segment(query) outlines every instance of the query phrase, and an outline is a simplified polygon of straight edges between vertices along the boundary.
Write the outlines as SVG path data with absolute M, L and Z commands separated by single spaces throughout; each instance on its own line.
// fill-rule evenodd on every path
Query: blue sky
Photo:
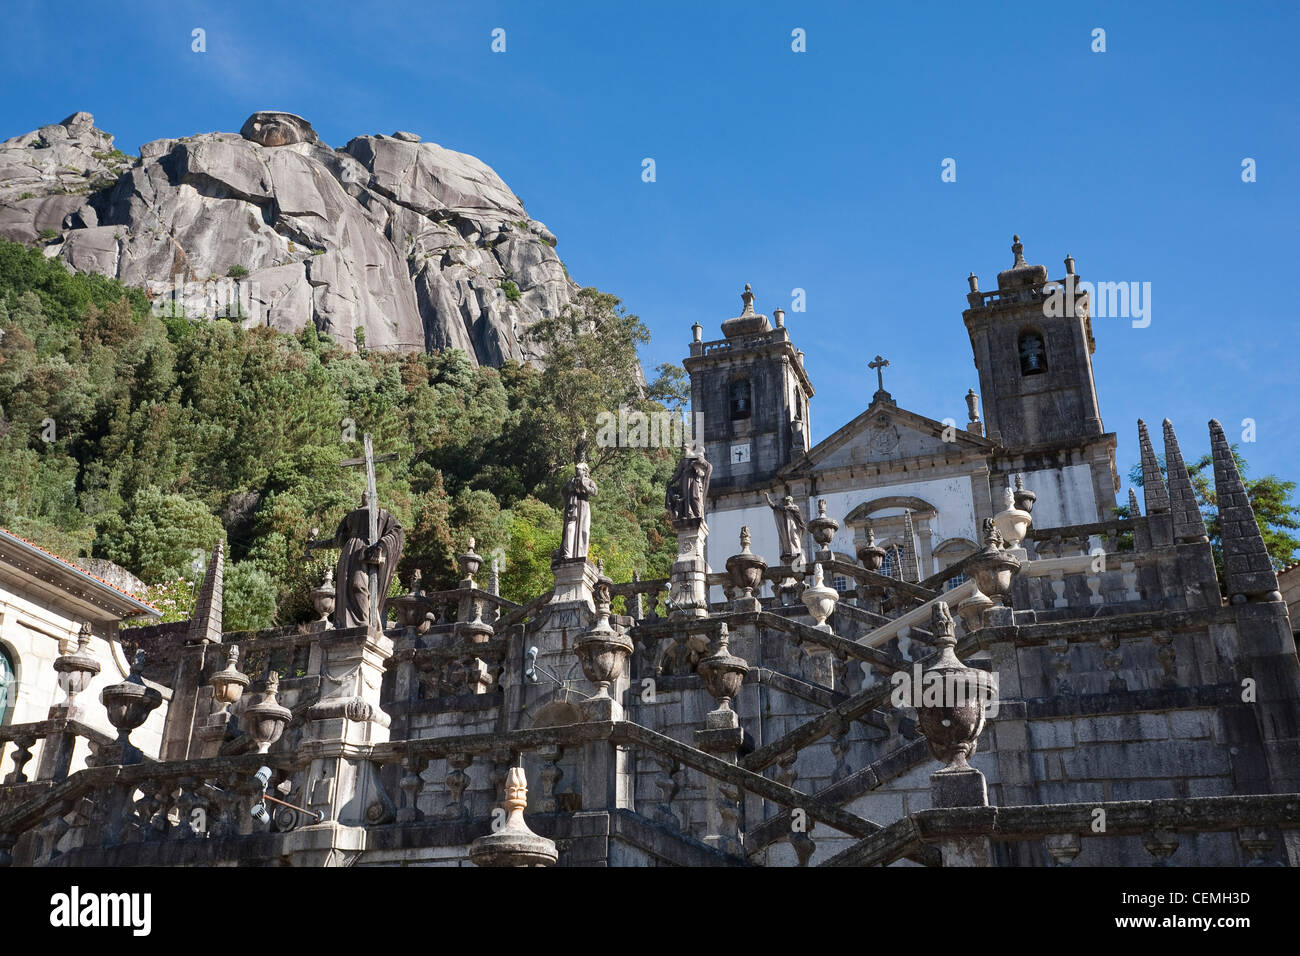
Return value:
M 1152 283 L 1151 324 L 1136 330 L 1127 319 L 1095 319 L 1096 377 L 1106 429 L 1118 432 L 1121 475 L 1136 459 L 1136 418 L 1173 418 L 1189 459 L 1208 449 L 1207 419 L 1217 416 L 1235 441 L 1246 417 L 1256 421 L 1256 442 L 1240 446 L 1253 471 L 1300 480 L 1299 333 L 1294 315 L 1300 170 L 1296 4 L 1066 4 L 458 3 L 382 4 L 10 2 L 0 43 L 0 139 L 88 110 L 128 154 L 150 139 L 238 128 L 255 109 L 280 109 L 304 115 L 331 146 L 361 134 L 406 130 L 485 160 L 559 238 L 558 251 L 576 280 L 618 295 L 652 330 L 645 365 L 682 359 L 695 320 L 715 339 L 720 321 L 738 313 L 743 283 L 752 282 L 760 311 L 791 307 L 791 289 L 806 289 L 807 311 L 786 316 L 817 391 L 811 411 L 816 440 L 865 409 L 875 385 L 865 363 L 879 351 L 892 361 L 885 383 L 900 404 L 933 417 L 965 421 L 963 395 L 978 383 L 962 318 L 969 271 L 988 289 L 1011 261 L 1011 234 L 1023 236 L 1027 257 L 1058 276 L 1068 252 L 1084 279 Z M 191 52 L 191 29 L 206 30 L 207 53 Z M 491 52 L 491 30 L 506 29 L 506 53 Z M 806 30 L 807 53 L 790 50 L 794 28 Z M 957 181 L 940 182 L 941 161 L 957 162 Z M 1240 180 L 1245 157 L 1257 161 L 1257 182 Z M 656 160 L 656 182 L 640 178 L 645 157 Z M 1090 49 L 1098 26 L 1106 31 L 1106 53 Z

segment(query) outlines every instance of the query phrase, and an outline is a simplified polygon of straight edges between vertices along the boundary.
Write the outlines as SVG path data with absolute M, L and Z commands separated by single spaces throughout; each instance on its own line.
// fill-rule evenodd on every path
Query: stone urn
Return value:
M 456 632 L 463 639 L 475 644 L 486 643 L 495 633 L 493 626 L 481 619 L 482 608 L 480 602 L 474 600 L 474 617 L 471 621 L 461 622 L 456 625 Z
M 422 571 L 418 567 L 413 572 L 408 593 L 388 600 L 387 605 L 395 610 L 400 627 L 415 628 L 418 633 L 425 633 L 431 625 L 429 618 L 428 602 L 424 595 L 422 584 Z
M 53 665 L 58 675 L 59 685 L 66 695 L 66 700 L 62 706 L 67 717 L 71 718 L 79 714 L 80 708 L 75 702 L 76 696 L 85 690 L 101 669 L 100 662 L 88 651 L 91 638 L 90 624 L 86 622 L 81 625 L 75 652 L 56 658 Z
M 726 570 L 732 587 L 737 593 L 736 600 L 743 600 L 757 604 L 757 592 L 762 585 L 763 577 L 768 565 L 763 558 L 752 553 L 750 549 L 751 538 L 748 526 L 743 526 L 740 533 L 741 552 L 729 557 L 726 562 Z
M 482 557 L 475 552 L 476 540 L 471 536 L 468 540 L 468 547 L 466 552 L 457 556 L 457 560 L 462 579 L 459 585 L 463 588 L 475 588 L 473 577 L 479 570 L 482 564 Z
M 327 628 L 333 626 L 332 619 L 336 602 L 336 588 L 334 580 L 334 570 L 332 566 L 327 568 L 325 577 L 321 585 L 311 591 L 311 597 L 317 613 L 321 615 L 320 620 Z
M 118 732 L 117 742 L 120 764 L 125 765 L 142 762 L 143 755 L 129 740 L 129 734 L 143 724 L 153 710 L 162 704 L 162 696 L 159 691 L 146 685 L 142 673 L 145 661 L 145 653 L 137 650 L 129 677 L 123 682 L 106 687 L 99 693 L 109 721 Z
M 882 567 L 886 553 L 884 549 L 877 546 L 875 542 L 874 530 L 869 525 L 866 530 L 866 538 L 865 543 L 859 544 L 856 549 L 856 556 L 865 569 L 879 573 Z
M 272 745 L 278 741 L 292 715 L 290 710 L 279 704 L 277 699 L 279 688 L 280 674 L 272 670 L 267 677 L 266 688 L 259 702 L 249 706 L 243 711 L 243 719 L 249 734 L 256 746 L 256 754 L 266 754 Z
M 209 682 L 212 688 L 214 700 L 220 705 L 220 713 L 229 714 L 231 706 L 239 700 L 250 681 L 249 677 L 238 670 L 239 647 L 233 644 L 229 647 L 226 667 L 212 676 Z
M 1008 605 L 1012 576 L 1020 567 L 1020 560 L 1002 549 L 1002 539 L 993 519 L 987 517 L 984 522 L 985 545 L 968 560 L 967 573 L 974 578 L 977 588 L 997 604 Z
M 597 619 L 593 626 L 583 633 L 574 644 L 574 652 L 581 664 L 585 676 L 596 688 L 595 699 L 610 699 L 608 688 L 622 676 L 626 661 L 635 648 L 630 638 L 610 624 L 610 606 L 607 595 L 601 589 L 597 589 Z
M 731 711 L 731 701 L 737 697 L 749 668 L 745 660 L 730 653 L 728 625 L 724 622 L 720 626 L 718 638 L 713 653 L 699 661 L 697 669 L 706 689 L 719 705 L 714 714 L 723 714 Z
M 960 602 L 957 606 L 957 612 L 962 621 L 967 633 L 971 633 L 983 627 L 983 617 L 986 610 L 995 606 L 991 599 L 977 589 L 971 596 Z
M 954 650 L 956 643 L 954 622 L 947 605 L 940 601 L 935 603 L 931 618 L 933 641 L 939 652 L 938 660 L 923 674 L 920 700 L 915 701 L 918 730 L 926 738 L 932 757 L 946 765 L 941 772 L 969 771 L 969 758 L 975 753 L 978 737 L 984 726 L 986 708 L 996 695 L 996 681 L 988 672 L 968 667 L 957 658 Z
M 1031 514 L 1036 500 L 1036 494 L 1024 488 L 1023 475 L 1018 473 L 1015 478 L 1014 503 L 1016 509 Z
M 1010 486 L 1004 489 L 1004 509 L 992 519 L 1002 539 L 1004 546 L 1008 549 L 1019 547 L 1032 522 L 1030 513 L 1016 508 L 1015 493 Z
M 829 633 L 832 629 L 825 621 L 835 611 L 839 597 L 838 592 L 825 584 L 822 564 L 818 562 L 814 566 L 813 582 L 812 586 L 805 588 L 801 596 L 804 603 L 815 622 L 815 629 Z
M 477 867 L 533 867 L 554 865 L 558 857 L 556 843 L 532 832 L 522 815 L 527 803 L 527 781 L 522 767 L 515 766 L 509 769 L 505 783 L 504 807 L 508 815 L 503 825 L 492 833 L 476 838 L 470 845 L 469 853 L 471 862 Z
M 839 523 L 827 515 L 827 508 L 825 499 L 818 499 L 818 515 L 807 523 L 808 530 L 821 552 L 829 552 L 831 542 L 839 528 Z

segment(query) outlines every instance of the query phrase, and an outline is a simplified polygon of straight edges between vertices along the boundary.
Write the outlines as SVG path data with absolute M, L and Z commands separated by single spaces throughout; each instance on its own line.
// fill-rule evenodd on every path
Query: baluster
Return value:
M 633 598 L 629 612 L 634 619 L 638 621 L 642 620 L 644 616 L 643 599 L 642 593 L 639 589 L 635 589 L 640 581 L 639 572 L 633 571 L 633 583 L 634 585 Z
M 680 831 L 682 827 L 682 822 L 672 808 L 672 802 L 680 790 L 681 767 L 675 759 L 654 752 L 651 757 L 651 761 L 659 770 L 654 784 L 661 794 L 661 802 L 653 809 L 653 818 L 657 823 L 670 829 Z
M 467 818 L 470 814 L 463 796 L 470 782 L 470 778 L 466 771 L 472 765 L 473 755 L 463 752 L 455 752 L 446 757 L 449 770 L 445 779 L 445 785 L 451 798 L 443 815 L 448 819 L 458 820 Z
M 1054 595 L 1053 608 L 1060 608 L 1067 607 L 1069 602 L 1065 595 L 1066 584 L 1063 571 L 1059 569 L 1050 572 L 1049 583 Z
M 418 800 L 424 785 L 422 773 L 429 762 L 426 756 L 409 754 L 401 760 L 401 765 L 406 772 L 401 779 L 399 785 L 403 794 L 402 805 L 396 812 L 396 821 L 400 824 L 411 823 L 423 817 L 418 808 Z
M 801 808 L 794 808 L 788 811 L 790 830 L 788 841 L 795 853 L 800 867 L 807 867 L 816 845 L 809 835 L 814 823 Z M 778 760 L 777 782 L 793 790 L 797 777 L 795 766 L 798 752 L 792 749 L 781 755 Z
M 564 748 L 556 744 L 545 744 L 538 748 L 538 754 L 545 761 L 539 775 L 542 785 L 542 798 L 539 804 L 540 811 L 544 813 L 552 813 L 557 812 L 558 808 L 556 793 L 556 788 L 564 773 L 558 764 L 564 753 Z
M 1079 854 L 1081 850 L 1081 838 L 1077 832 L 1058 834 L 1049 834 L 1044 839 L 1045 846 L 1057 866 L 1069 866 Z
M 4 784 L 17 784 L 29 782 L 24 772 L 24 768 L 33 755 L 31 749 L 34 745 L 37 738 L 32 735 L 24 734 L 14 738 L 14 750 L 12 757 L 14 768 L 4 779 Z
M 1135 563 L 1131 561 L 1122 561 L 1120 565 L 1123 583 L 1126 589 L 1125 598 L 1128 601 L 1136 601 L 1141 599 L 1141 594 L 1137 587 L 1137 573 Z
M 1273 863 L 1268 858 L 1276 844 L 1276 839 L 1269 831 L 1261 829 L 1248 830 L 1245 829 L 1238 831 L 1238 838 L 1241 846 L 1247 858 L 1246 866 L 1254 867 L 1269 866 L 1281 866 L 1281 863 Z
M 1142 839 L 1143 847 L 1157 860 L 1152 866 L 1169 866 L 1169 859 L 1176 851 L 1179 845 L 1177 833 L 1167 830 L 1151 830 L 1143 834 Z
M 177 811 L 177 817 L 174 825 L 167 834 L 169 839 L 187 839 L 195 835 L 192 826 L 193 813 L 198 801 L 193 791 L 196 783 L 195 778 L 187 776 L 179 778 L 178 785 L 178 795 L 174 804 Z
M 489 779 L 494 791 L 494 806 L 503 806 L 506 798 L 505 786 L 514 757 L 513 752 L 506 750 L 498 750 L 491 753 L 492 767 Z

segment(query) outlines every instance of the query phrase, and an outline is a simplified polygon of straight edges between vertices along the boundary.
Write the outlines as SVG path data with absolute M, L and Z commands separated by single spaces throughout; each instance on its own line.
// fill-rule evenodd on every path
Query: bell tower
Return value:
M 808 450 L 810 440 L 809 403 L 814 391 L 803 366 L 803 355 L 790 341 L 782 309 L 774 310 L 774 326 L 766 315 L 754 312 L 752 288 L 745 286 L 742 314 L 721 323 L 724 339 L 705 342 L 700 324 L 694 325 L 689 357 L 683 363 L 691 381 L 693 421 L 702 416 L 702 440 L 707 458 L 714 468 L 710 484 L 711 493 L 765 483 L 776 471 Z
M 968 309 L 962 314 L 970 337 L 983 397 L 986 435 L 1010 448 L 1085 442 L 1101 436 L 1103 431 L 1091 360 L 1095 347 L 1090 320 L 1088 294 L 1078 290 L 1073 257 L 1065 258 L 1066 276 L 1050 283 L 1046 266 L 1027 264 L 1019 236 L 1013 236 L 1013 267 L 999 274 L 997 291 L 981 292 L 974 272 L 969 277 Z

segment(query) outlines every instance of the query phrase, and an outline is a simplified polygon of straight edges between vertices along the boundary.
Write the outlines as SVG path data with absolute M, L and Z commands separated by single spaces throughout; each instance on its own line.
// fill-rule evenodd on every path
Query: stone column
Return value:
M 673 526 L 678 538 L 678 557 L 671 568 L 669 601 L 672 605 L 671 617 L 704 617 L 708 615 L 707 562 L 705 558 L 705 549 L 708 533 L 707 523 L 701 518 L 673 519 Z

